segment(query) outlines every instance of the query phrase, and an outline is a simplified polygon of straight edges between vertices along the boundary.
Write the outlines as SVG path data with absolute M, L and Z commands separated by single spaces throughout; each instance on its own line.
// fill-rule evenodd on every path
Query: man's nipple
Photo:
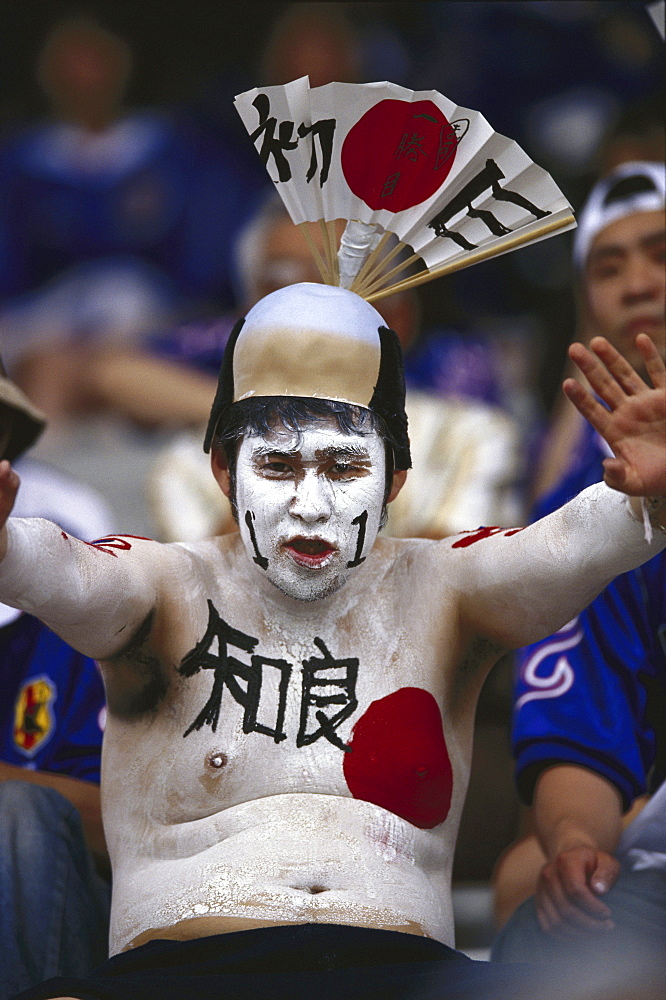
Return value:
M 225 753 L 220 750 L 216 750 L 209 752 L 206 756 L 205 761 L 207 769 L 219 770 L 225 767 L 228 762 L 228 759 Z

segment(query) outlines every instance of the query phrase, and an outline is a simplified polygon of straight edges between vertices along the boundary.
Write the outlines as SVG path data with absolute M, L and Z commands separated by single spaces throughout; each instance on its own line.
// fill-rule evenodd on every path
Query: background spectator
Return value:
M 99 789 L 101 747 L 105 708 L 103 685 L 95 662 L 75 651 L 31 615 L 0 604 L 0 999 L 5 1000 L 50 974 L 84 974 L 105 958 L 107 951 L 109 896 L 109 866 L 102 826 Z M 21 455 L 44 429 L 44 418 L 6 377 L 0 363 L 0 434 L 3 458 L 15 459 L 23 483 L 17 516 L 40 516 L 55 520 L 65 529 L 93 539 L 110 531 L 109 512 L 92 492 Z
M 665 845 L 663 816 L 665 760 L 666 653 L 663 642 L 666 619 L 666 561 L 661 554 L 641 568 L 616 578 L 591 606 L 554 636 L 521 652 L 516 690 L 514 733 L 518 786 L 525 801 L 533 804 L 533 834 L 512 847 L 501 860 L 495 879 L 498 916 L 505 925 L 494 951 L 501 960 L 583 961 L 626 972 L 662 960 L 666 921 Z M 636 357 L 635 334 L 648 330 L 663 355 L 666 346 L 665 323 L 664 226 L 665 164 L 631 163 L 620 166 L 596 185 L 579 219 L 574 255 L 580 277 L 583 324 L 588 336 L 598 332 L 609 338 L 628 360 Z M 536 507 L 541 516 L 562 504 L 583 485 L 599 480 L 608 453 L 597 434 L 588 435 L 565 409 L 556 428 L 557 446 L 548 453 L 550 487 Z M 628 825 L 624 843 L 618 848 L 624 812 L 653 789 L 659 789 L 647 812 Z M 515 906 L 535 891 L 535 898 L 527 900 L 509 920 Z

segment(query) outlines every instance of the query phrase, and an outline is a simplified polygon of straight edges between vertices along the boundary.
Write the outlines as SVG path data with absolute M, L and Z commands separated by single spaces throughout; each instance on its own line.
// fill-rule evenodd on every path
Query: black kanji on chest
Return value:
M 219 722 L 225 689 L 243 709 L 243 732 L 255 732 L 270 736 L 277 744 L 288 738 L 284 728 L 288 689 L 293 668 L 286 660 L 255 653 L 258 639 L 233 627 L 223 620 L 212 602 L 208 600 L 208 622 L 204 635 L 183 659 L 177 669 L 181 676 L 189 679 L 203 670 L 212 670 L 213 680 L 211 692 L 205 704 L 183 735 L 187 736 L 207 725 L 215 732 Z M 356 686 L 360 661 L 355 657 L 341 658 L 333 656 L 321 638 L 314 637 L 313 643 L 322 655 L 302 660 L 302 667 L 299 728 L 296 738 L 296 747 L 308 746 L 322 737 L 342 751 L 349 751 L 348 747 L 335 731 L 357 709 Z M 230 648 L 246 656 L 242 659 L 232 653 Z
M 285 739 L 284 722 L 288 684 L 292 669 L 287 661 L 254 654 L 258 639 L 236 629 L 223 620 L 212 602 L 208 599 L 209 619 L 205 634 L 192 650 L 184 657 L 177 669 L 182 676 L 189 678 L 203 670 L 211 670 L 213 674 L 213 686 L 207 702 L 183 735 L 186 736 L 208 724 L 215 733 L 219 720 L 223 695 L 226 688 L 232 697 L 244 710 L 243 729 L 245 733 L 256 732 L 271 736 L 277 744 Z M 277 696 L 261 699 L 268 670 L 277 671 L 277 682 L 269 687 Z M 244 662 L 229 652 L 229 646 L 249 655 L 249 662 Z M 261 721 L 258 717 L 260 710 L 262 715 L 270 714 L 272 718 Z
M 356 690 L 359 662 L 358 658 L 334 658 L 320 638 L 315 637 L 313 641 L 322 654 L 303 661 L 303 672 L 300 723 L 297 741 L 298 748 L 313 743 L 322 736 L 338 748 L 346 751 L 350 749 L 337 735 L 336 730 L 357 708 Z

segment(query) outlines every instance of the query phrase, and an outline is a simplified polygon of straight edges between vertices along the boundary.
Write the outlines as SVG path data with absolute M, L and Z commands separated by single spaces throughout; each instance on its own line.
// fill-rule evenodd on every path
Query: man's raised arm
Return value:
M 126 559 L 120 559 L 109 549 L 105 550 L 73 538 L 54 523 L 41 519 L 9 518 L 20 483 L 19 478 L 7 460 L 0 461 L 0 601 L 35 615 L 81 653 L 97 659 L 107 659 L 126 646 L 157 605 L 159 568 L 150 551 L 163 548 L 144 541 L 145 550 L 139 553 L 136 545 Z
M 460 591 L 463 620 L 472 631 L 484 634 L 508 648 L 525 645 L 549 635 L 571 620 L 616 576 L 642 564 L 666 546 L 666 369 L 650 338 L 641 334 L 636 340 L 652 384 L 645 383 L 627 361 L 604 338 L 595 338 L 588 349 L 579 344 L 572 345 L 569 354 L 588 380 L 590 389 L 569 378 L 563 389 L 574 404 L 606 440 L 614 456 L 605 461 L 605 482 L 589 488 L 557 511 L 521 531 L 476 532 L 462 538 L 447 544 L 460 549 Z

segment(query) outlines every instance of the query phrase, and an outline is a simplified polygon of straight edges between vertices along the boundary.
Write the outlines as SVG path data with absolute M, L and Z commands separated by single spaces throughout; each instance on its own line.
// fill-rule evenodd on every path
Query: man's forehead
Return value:
M 587 260 L 592 260 L 597 256 L 611 250 L 618 252 L 631 249 L 635 246 L 639 246 L 646 241 L 655 242 L 662 240 L 666 237 L 666 219 L 663 212 L 654 211 L 650 212 L 641 212 L 626 216 L 611 223 L 599 232 L 593 242 Z

